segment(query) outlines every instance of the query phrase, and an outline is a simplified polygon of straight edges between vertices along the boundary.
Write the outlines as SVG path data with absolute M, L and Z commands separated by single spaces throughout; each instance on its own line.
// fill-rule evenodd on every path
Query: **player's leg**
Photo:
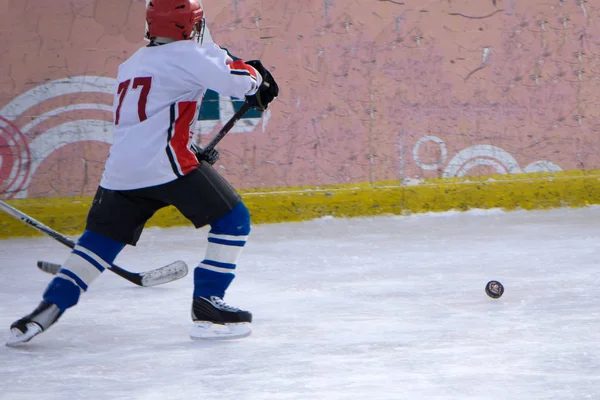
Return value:
M 27 342 L 40 333 L 46 330 L 57 321 L 64 312 L 78 303 L 81 293 L 86 292 L 89 286 L 107 267 L 113 261 L 124 246 L 123 244 L 86 230 L 78 240 L 75 247 L 57 274 L 49 284 L 43 294 L 41 302 L 35 310 L 12 324 L 10 328 L 11 333 L 7 343 L 8 347 Z
M 194 286 L 192 310 L 192 318 L 198 325 L 204 324 L 208 331 L 207 338 L 222 338 L 247 336 L 251 331 L 249 326 L 239 326 L 243 324 L 248 325 L 252 319 L 251 313 L 229 305 L 223 301 L 226 291 L 234 278 L 238 260 L 250 232 L 250 213 L 233 187 L 209 165 L 203 162 L 196 171 L 174 183 L 168 190 L 170 203 L 174 205 L 198 228 L 209 224 L 211 228 L 208 235 L 208 241 L 204 258 L 194 270 Z M 195 338 L 202 338 L 202 333 L 197 330 Z M 228 329 L 222 329 L 224 325 L 228 325 Z
M 250 213 L 241 200 L 230 212 L 210 224 L 211 228 L 208 234 L 208 241 L 204 258 L 194 271 L 194 286 L 192 316 L 195 321 L 208 321 L 222 323 L 250 323 L 252 319 L 251 313 L 228 305 L 222 301 L 227 289 L 235 277 L 234 273 L 237 263 L 250 232 Z M 217 315 L 213 309 L 219 309 L 218 318 L 214 319 Z
M 250 213 L 241 200 L 225 215 L 210 224 L 211 228 L 208 234 L 208 241 L 204 258 L 194 272 L 194 297 L 209 297 L 213 296 L 223 298 L 227 289 L 235 277 L 234 272 L 238 261 L 250 233 Z
M 147 219 L 155 212 L 155 203 L 149 204 L 132 199 L 120 192 L 111 191 L 99 188 L 88 215 L 85 231 L 78 240 L 75 247 L 57 274 L 48 285 L 42 296 L 42 301 L 34 311 L 12 324 L 7 346 L 15 346 L 27 342 L 40 333 L 46 330 L 57 321 L 66 310 L 78 303 L 81 293 L 86 292 L 89 286 L 115 259 L 126 244 L 135 244 Z

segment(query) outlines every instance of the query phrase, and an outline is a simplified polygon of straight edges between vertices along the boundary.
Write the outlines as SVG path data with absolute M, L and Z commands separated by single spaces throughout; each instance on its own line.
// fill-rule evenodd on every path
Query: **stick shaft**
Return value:
M 51 237 L 66 246 L 72 249 L 75 247 L 75 242 L 54 230 L 15 208 L 1 200 L 0 201 L 0 209 L 15 218 L 43 233 Z M 110 264 L 109 269 L 116 274 L 133 283 L 142 286 L 142 278 L 140 274 L 131 272 L 123 269 L 113 264 Z
M 228 121 L 221 129 L 217 134 L 209 143 L 204 149 L 204 151 L 208 151 L 213 149 L 223 138 L 233 127 L 236 124 L 238 120 L 242 118 L 251 107 L 247 102 L 245 102 L 241 107 Z
M 27 215 L 3 201 L 0 200 L 0 209 L 15 218 L 30 226 L 39 231 L 53 238 L 71 249 L 75 247 L 75 244 L 72 240 L 57 232 L 47 226 Z

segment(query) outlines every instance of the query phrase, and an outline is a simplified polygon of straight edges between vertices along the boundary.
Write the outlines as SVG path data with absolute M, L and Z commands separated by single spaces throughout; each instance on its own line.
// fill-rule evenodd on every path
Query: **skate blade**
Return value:
M 251 324 L 249 323 L 215 324 L 208 322 L 195 322 L 195 325 L 190 329 L 189 333 L 191 340 L 223 340 L 243 338 L 249 336 L 252 332 Z
M 28 323 L 26 326 L 28 330 L 24 333 L 15 327 L 10 330 L 10 336 L 6 342 L 6 346 L 11 347 L 16 347 L 25 343 L 29 341 L 38 334 L 42 332 L 40 326 L 34 323 Z

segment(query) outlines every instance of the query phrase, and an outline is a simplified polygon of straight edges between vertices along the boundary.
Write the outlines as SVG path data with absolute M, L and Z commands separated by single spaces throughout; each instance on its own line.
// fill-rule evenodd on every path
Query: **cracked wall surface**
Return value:
M 221 158 L 216 167 L 239 189 L 318 185 L 545 171 L 600 169 L 599 151 L 600 111 L 600 3 L 580 0 L 449 0 L 432 1 L 352 0 L 203 0 L 212 39 L 242 59 L 261 59 L 279 81 L 281 94 L 265 114 L 248 114 L 220 144 Z M 0 0 L 0 169 L 0 197 L 5 198 L 93 195 L 100 178 L 112 138 L 112 96 L 117 66 L 143 45 L 145 0 Z M 195 130 L 203 143 L 207 143 L 240 103 L 211 93 Z

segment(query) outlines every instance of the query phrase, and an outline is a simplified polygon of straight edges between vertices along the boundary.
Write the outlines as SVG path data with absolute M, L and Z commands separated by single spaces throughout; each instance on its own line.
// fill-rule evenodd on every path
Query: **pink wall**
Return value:
M 600 94 L 600 5 L 573 0 L 495 0 L 410 1 L 340 0 L 204 0 L 204 5 L 213 39 L 244 59 L 260 58 L 280 82 L 281 94 L 262 120 L 246 119 L 222 143 L 219 169 L 238 188 L 248 188 L 349 183 L 394 179 L 466 176 L 471 175 L 599 168 Z M 144 43 L 144 0 L 0 0 L 0 131 L 0 196 L 5 198 L 91 195 L 98 184 L 111 139 L 112 79 L 119 63 Z M 216 120 L 201 123 L 202 134 L 213 135 L 222 124 Z M 221 103 L 221 120 L 226 120 L 232 103 L 225 101 Z

